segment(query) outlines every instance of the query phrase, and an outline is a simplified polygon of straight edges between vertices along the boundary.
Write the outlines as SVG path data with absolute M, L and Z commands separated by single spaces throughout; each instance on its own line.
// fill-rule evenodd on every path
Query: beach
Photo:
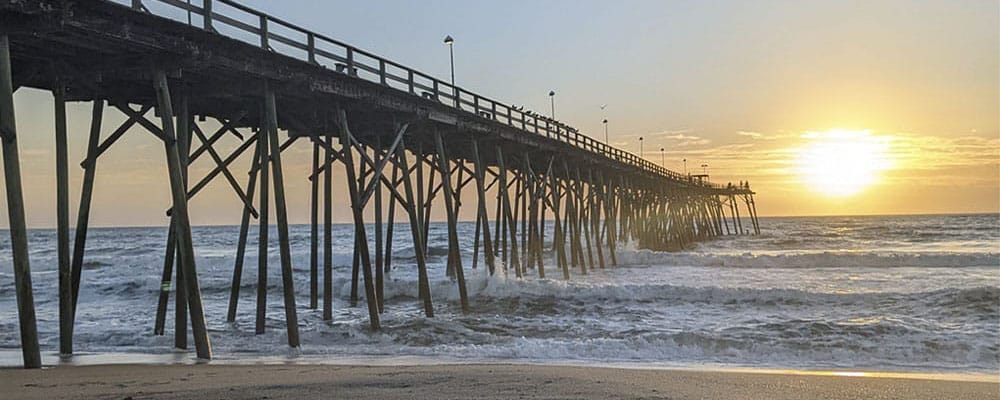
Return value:
M 818 374 L 633 369 L 563 366 L 498 364 L 464 364 L 416 366 L 258 365 L 109 365 L 62 367 L 38 370 L 0 369 L 0 393 L 11 399 L 286 399 L 321 398 L 383 399 L 429 398 L 536 399 L 768 399 L 1000 399 L 1000 378 L 994 382 L 852 376 L 833 376 Z

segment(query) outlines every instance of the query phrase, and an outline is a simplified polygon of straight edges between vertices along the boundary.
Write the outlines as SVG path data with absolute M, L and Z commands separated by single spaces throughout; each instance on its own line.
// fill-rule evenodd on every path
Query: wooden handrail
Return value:
M 229 26 L 258 37 L 260 48 L 282 54 L 270 46 L 272 41 L 306 53 L 306 62 L 321 65 L 326 61 L 333 62 L 344 74 L 366 80 L 358 75 L 358 70 L 375 75 L 374 82 L 389 86 L 390 81 L 402 84 L 410 94 L 419 95 L 428 91 L 437 102 L 526 132 L 546 137 L 635 168 L 644 172 L 682 182 L 717 189 L 725 186 L 705 181 L 694 182 L 690 177 L 654 164 L 643 158 L 597 141 L 562 123 L 533 113 L 529 114 L 512 106 L 466 90 L 418 71 L 329 37 L 312 31 L 230 0 L 202 0 L 200 6 L 179 0 L 107 0 L 136 10 L 150 12 L 142 3 L 155 1 L 201 16 L 203 20 L 202 28 L 214 32 L 220 24 Z M 258 20 L 258 27 L 222 13 L 212 3 L 219 3 L 254 17 Z M 306 35 L 305 43 L 272 31 L 276 26 Z M 405 77 L 389 72 L 390 67 L 405 72 Z M 340 55 L 323 47 L 331 45 L 344 53 Z M 370 65 L 360 61 L 359 56 L 371 60 L 376 65 Z M 480 112 L 490 114 L 488 118 Z M 289 54 L 282 55 L 299 58 Z

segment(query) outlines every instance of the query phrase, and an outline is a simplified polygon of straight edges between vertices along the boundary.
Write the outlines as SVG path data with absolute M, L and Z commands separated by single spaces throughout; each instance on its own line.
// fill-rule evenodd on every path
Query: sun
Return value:
M 832 130 L 825 132 L 808 132 L 801 137 L 809 141 L 796 151 L 797 155 L 796 164 L 798 173 L 802 181 L 813 190 L 835 197 L 848 197 L 861 193 L 867 188 L 879 182 L 881 172 L 891 167 L 892 161 L 889 156 L 889 138 L 872 135 L 869 130 L 854 131 L 848 130 Z

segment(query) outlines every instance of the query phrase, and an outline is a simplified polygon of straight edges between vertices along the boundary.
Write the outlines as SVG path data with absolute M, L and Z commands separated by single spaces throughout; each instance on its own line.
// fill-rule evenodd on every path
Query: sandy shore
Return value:
M 787 374 L 672 370 L 645 370 L 610 368 L 491 364 L 477 365 L 387 366 L 278 365 L 113 365 L 62 367 L 39 370 L 0 369 L 0 398 L 13 399 L 99 398 L 105 399 L 281 399 L 328 398 L 376 399 L 441 398 L 462 399 L 606 399 L 610 398 L 667 399 L 1000 399 L 1000 382 L 971 382 L 940 380 Z

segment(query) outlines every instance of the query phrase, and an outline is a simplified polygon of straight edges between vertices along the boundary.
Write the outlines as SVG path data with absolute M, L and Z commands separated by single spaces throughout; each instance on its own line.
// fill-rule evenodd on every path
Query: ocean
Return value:
M 617 251 L 619 265 L 582 274 L 576 269 L 570 282 L 553 273 L 541 280 L 532 269 L 523 280 L 501 271 L 489 277 L 480 259 L 478 270 L 471 270 L 473 223 L 461 223 L 462 255 L 471 301 L 470 313 L 460 312 L 457 285 L 445 276 L 446 228 L 443 223 L 431 224 L 429 238 L 429 272 L 436 317 L 424 318 L 417 294 L 415 259 L 406 224 L 396 224 L 393 269 L 386 280 L 386 304 L 380 333 L 369 332 L 363 293 L 358 307 L 348 305 L 353 226 L 334 226 L 334 319 L 323 322 L 321 310 L 309 310 L 309 226 L 297 225 L 290 229 L 302 347 L 291 350 L 286 342 L 276 230 L 271 231 L 267 333 L 255 336 L 256 238 L 252 228 L 243 278 L 239 314 L 236 324 L 225 323 L 238 226 L 194 227 L 198 268 L 215 359 L 239 361 L 267 360 L 408 359 L 456 362 L 510 362 L 633 365 L 655 367 L 705 366 L 731 368 L 846 369 L 996 374 L 1000 369 L 1000 215 L 965 215 L 761 218 L 761 236 L 726 237 L 673 253 L 643 250 L 627 245 Z M 126 358 L 173 354 L 172 298 L 166 336 L 154 336 L 153 329 L 166 235 L 166 227 L 96 228 L 90 231 L 76 323 L 75 348 L 78 354 L 117 354 Z M 42 351 L 49 360 L 58 353 L 58 304 L 55 230 L 29 230 L 31 267 Z M 0 366 L 21 364 L 9 234 L 3 230 L 0 234 Z M 556 273 L 550 253 L 545 266 Z

